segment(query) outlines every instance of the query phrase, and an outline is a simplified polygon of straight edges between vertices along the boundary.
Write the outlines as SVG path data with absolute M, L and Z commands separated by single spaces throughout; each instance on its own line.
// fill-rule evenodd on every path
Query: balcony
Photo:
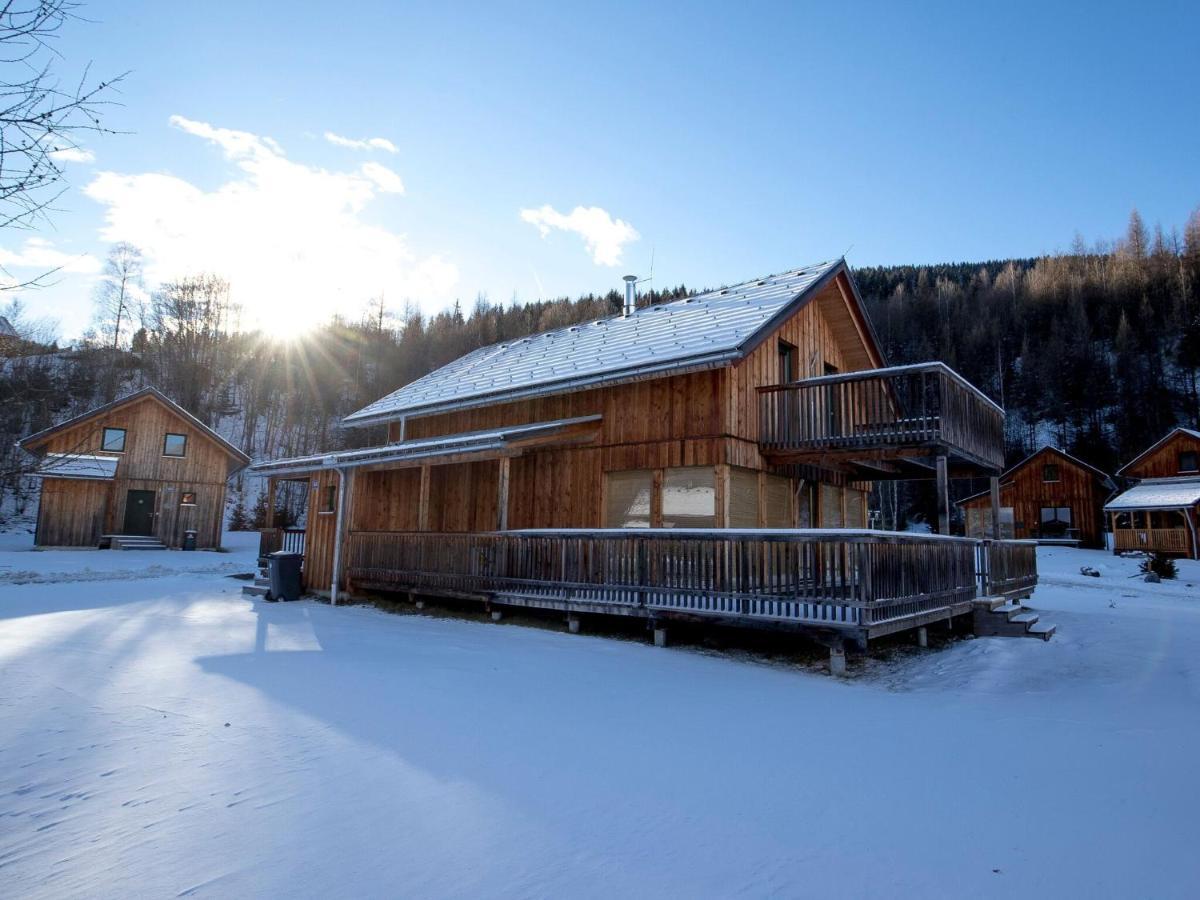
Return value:
M 930 477 L 930 465 L 941 455 L 963 475 L 999 472 L 1004 464 L 1004 410 L 944 363 L 935 362 L 816 377 L 793 383 L 760 388 L 760 448 L 774 463 L 808 463 L 843 469 L 858 478 Z

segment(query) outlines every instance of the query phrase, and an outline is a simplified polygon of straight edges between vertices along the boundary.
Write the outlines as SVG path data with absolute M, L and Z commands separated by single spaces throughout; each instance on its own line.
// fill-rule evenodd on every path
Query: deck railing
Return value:
M 1191 548 L 1191 537 L 1187 528 L 1181 527 L 1174 528 L 1153 528 L 1131 529 L 1119 528 L 1114 531 L 1114 548 L 1118 551 L 1160 551 L 1170 553 L 1188 553 Z
M 1036 553 L 1036 541 L 983 540 L 979 542 L 977 564 L 981 595 L 990 597 L 1003 596 L 1012 598 L 1029 596 L 1037 584 Z
M 305 529 L 297 528 L 260 528 L 259 557 L 265 557 L 271 553 L 281 550 L 303 554 L 305 550 Z
M 944 446 L 979 463 L 996 468 L 1003 468 L 1004 411 L 984 394 L 943 363 L 927 363 L 810 378 L 793 383 L 760 388 L 760 442 L 767 450 L 805 452 L 856 451 Z
M 354 586 L 552 599 L 613 607 L 633 607 L 731 619 L 775 621 L 858 628 L 909 618 L 972 600 L 978 595 L 979 541 L 963 538 L 861 531 L 655 529 L 640 531 L 610 529 L 482 533 L 354 532 L 348 536 L 345 573 Z M 1032 555 L 1016 554 L 1004 566 L 1035 565 Z

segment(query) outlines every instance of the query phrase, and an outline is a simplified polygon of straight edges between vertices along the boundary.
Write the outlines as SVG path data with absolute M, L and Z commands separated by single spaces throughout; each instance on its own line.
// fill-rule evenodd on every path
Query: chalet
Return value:
M 1032 539 L 1044 542 L 1067 542 L 1081 546 L 1101 549 L 1105 548 L 1104 503 L 1116 488 L 1110 477 L 1100 470 L 1056 448 L 1044 446 L 1002 474 L 1000 481 L 1000 519 L 1002 536 L 1019 539 Z M 966 535 L 973 537 L 989 537 L 991 532 L 990 490 L 959 500 L 966 522 Z
M 23 439 L 18 445 L 39 459 L 34 474 L 42 480 L 35 544 L 43 547 L 126 545 L 181 547 L 188 532 L 195 532 L 197 548 L 218 548 L 221 542 L 227 478 L 248 464 L 250 458 L 156 389 L 148 387 Z
M 1200 560 L 1200 431 L 1179 426 L 1120 469 L 1117 475 L 1134 483 L 1131 487 L 1109 501 L 1105 508 L 1111 518 L 1115 552 L 1134 550 L 1158 551 Z
M 845 260 L 835 260 L 658 305 L 638 308 L 630 275 L 622 314 L 478 349 L 357 411 L 343 421 L 347 427 L 386 425 L 389 442 L 381 446 L 255 464 L 272 494 L 281 480 L 299 481 L 309 494 L 306 535 L 269 528 L 262 535 L 263 554 L 289 541 L 305 541 L 304 579 L 309 590 L 395 591 L 482 599 L 498 614 L 505 605 L 563 610 L 576 628 L 580 612 L 633 615 L 649 619 L 658 634 L 670 618 L 792 628 L 856 642 L 969 612 L 982 582 L 989 594 L 1027 595 L 1036 579 L 1031 546 L 997 541 L 987 574 L 976 569 L 978 541 L 949 537 L 948 478 L 998 474 L 1003 462 L 1003 410 L 943 363 L 888 367 Z M 865 531 L 869 483 L 888 478 L 935 478 L 939 486 L 941 535 L 907 535 Z

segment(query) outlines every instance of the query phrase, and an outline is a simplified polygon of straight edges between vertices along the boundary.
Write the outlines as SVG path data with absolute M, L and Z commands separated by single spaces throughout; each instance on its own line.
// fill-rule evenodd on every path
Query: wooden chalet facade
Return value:
M 1111 520 L 1114 552 L 1133 551 L 1154 551 L 1200 559 L 1200 431 L 1179 426 L 1118 471 L 1117 475 L 1133 485 L 1109 501 L 1105 508 Z
M 1002 537 L 1071 543 L 1094 549 L 1105 549 L 1104 504 L 1115 488 L 1111 478 L 1098 469 L 1056 448 L 1044 446 L 1002 474 L 1000 488 L 1000 516 Z M 970 537 L 988 537 L 991 533 L 991 498 L 989 490 L 963 499 L 958 504 L 964 513 L 966 534 Z
M 945 526 L 948 517 L 945 483 L 950 474 L 995 474 L 1002 465 L 1003 410 L 942 364 L 888 368 L 844 260 L 838 260 L 652 307 L 636 308 L 629 280 L 624 314 L 475 351 L 347 417 L 346 426 L 388 424 L 388 445 L 254 465 L 274 485 L 287 478 L 309 486 L 304 579 L 309 590 L 392 590 L 476 597 L 491 603 L 646 616 L 655 621 L 674 615 L 824 628 L 859 640 L 965 610 L 977 593 L 976 540 L 867 533 L 867 492 L 873 479 L 941 476 Z M 992 572 L 1011 592 L 1032 589 L 1032 551 L 1013 546 Z M 283 531 L 266 530 L 263 553 L 281 545 Z
M 99 547 L 121 537 L 153 539 L 168 547 L 182 547 L 187 531 L 195 531 L 197 548 L 217 548 L 221 544 L 227 479 L 248 464 L 250 458 L 154 388 L 146 388 L 23 439 L 19 446 L 39 459 L 35 474 L 42 480 L 35 545 L 46 547 Z

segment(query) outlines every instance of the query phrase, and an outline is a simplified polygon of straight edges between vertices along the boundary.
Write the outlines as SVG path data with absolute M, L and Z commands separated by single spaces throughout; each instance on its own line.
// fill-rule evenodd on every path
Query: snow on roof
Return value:
M 39 477 L 49 477 L 79 479 L 101 479 L 108 480 L 114 478 L 119 458 L 112 456 L 50 453 L 45 455 L 33 474 Z
M 1146 479 L 1135 486 L 1113 498 L 1105 506 L 1106 510 L 1163 509 L 1173 509 L 1190 507 L 1200 502 L 1200 476 L 1189 478 L 1172 478 Z
M 502 449 L 510 441 L 554 434 L 572 426 L 599 422 L 602 417 L 598 414 L 573 418 L 502 427 L 498 429 L 437 436 L 412 440 L 381 446 L 332 453 L 258 462 L 248 469 L 252 474 L 271 475 L 299 473 L 334 467 L 352 467 L 453 454 L 473 453 Z
M 740 357 L 743 346 L 778 316 L 844 266 L 840 258 L 708 292 L 677 301 L 641 308 L 627 316 L 616 316 L 477 349 L 353 413 L 343 421 L 348 425 L 365 425 L 416 412 L 424 414 L 475 405 L 501 398 L 512 399 L 552 389 L 561 391 L 624 380 L 646 374 L 662 374 L 692 367 L 715 367 Z

